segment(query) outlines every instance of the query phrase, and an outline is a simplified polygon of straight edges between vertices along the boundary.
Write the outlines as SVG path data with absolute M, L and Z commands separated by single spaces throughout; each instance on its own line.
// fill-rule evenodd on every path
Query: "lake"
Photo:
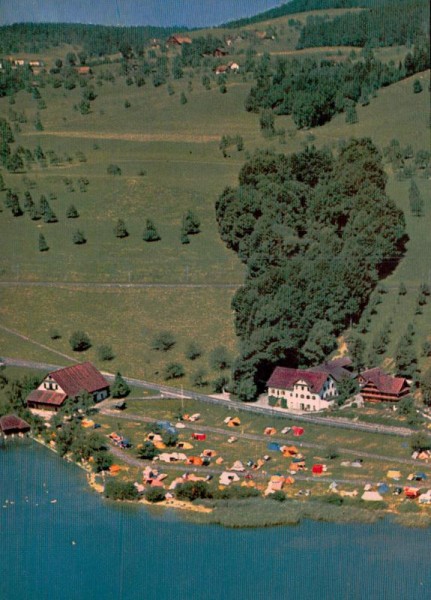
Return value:
M 405 529 L 385 521 L 372 525 L 305 522 L 298 526 L 248 530 L 236 530 L 186 523 L 171 509 L 166 511 L 109 503 L 87 487 L 85 474 L 75 466 L 62 460 L 46 449 L 32 442 L 14 441 L 0 449 L 0 600 L 174 600 L 191 599 L 195 600 L 324 599 L 332 600 L 431 599 L 430 530 Z

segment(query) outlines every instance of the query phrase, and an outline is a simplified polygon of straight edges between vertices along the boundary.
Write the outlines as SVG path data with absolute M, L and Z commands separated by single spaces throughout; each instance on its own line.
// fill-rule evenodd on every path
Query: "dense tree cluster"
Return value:
M 242 27 L 251 24 L 278 18 L 287 15 L 310 11 L 337 8 L 376 7 L 388 2 L 388 0 L 291 0 L 290 2 L 285 3 L 278 7 L 270 9 L 266 11 L 253 16 L 240 19 L 222 25 L 223 27 L 232 28 Z
M 67 55 L 66 62 L 71 67 L 79 63 L 86 64 L 88 56 L 101 56 L 114 53 L 119 51 L 127 58 L 133 55 L 142 53 L 143 48 L 151 39 L 168 36 L 176 30 L 169 27 L 164 28 L 151 26 L 125 27 L 64 23 L 20 23 L 16 24 L 0 27 L 0 54 L 4 55 L 22 52 L 37 53 L 46 48 L 57 47 L 66 44 L 83 47 L 83 51 L 76 55 L 72 52 Z
M 333 60 L 308 58 L 304 60 L 279 58 L 274 66 L 268 53 L 264 54 L 254 68 L 256 83 L 251 89 L 245 101 L 245 107 L 247 111 L 273 110 L 276 114 L 290 114 L 298 128 L 307 128 L 322 125 L 330 120 L 335 114 L 345 111 L 350 122 L 354 122 L 354 108 L 356 103 L 367 104 L 371 96 L 380 88 L 394 83 L 415 72 L 424 70 L 430 65 L 426 46 L 415 46 L 413 53 L 407 53 L 403 64 L 383 63 L 375 59 L 371 51 L 365 51 L 363 60 L 339 62 Z
M 396 0 L 376 6 L 375 0 L 373 9 L 356 12 L 350 12 L 331 18 L 326 15 L 308 17 L 305 26 L 302 28 L 297 48 L 320 46 L 326 46 L 347 45 L 363 47 L 367 45 L 372 47 L 400 45 L 409 45 L 424 33 L 429 19 L 429 4 L 427 0 Z
M 403 214 L 385 194 L 386 175 L 383 170 L 381 156 L 369 139 L 351 140 L 335 158 L 329 151 L 308 148 L 302 152 L 288 156 L 267 151 L 258 151 L 240 170 L 238 189 L 226 188 L 216 203 L 216 212 L 220 235 L 229 247 L 236 251 L 247 267 L 245 285 L 234 295 L 233 306 L 236 313 L 235 325 L 240 341 L 240 356 L 233 365 L 232 389 L 244 400 L 251 400 L 265 383 L 274 365 L 282 362 L 291 366 L 317 364 L 335 347 L 335 337 L 351 319 L 356 320 L 367 304 L 370 295 L 379 280 L 402 254 L 405 232 Z

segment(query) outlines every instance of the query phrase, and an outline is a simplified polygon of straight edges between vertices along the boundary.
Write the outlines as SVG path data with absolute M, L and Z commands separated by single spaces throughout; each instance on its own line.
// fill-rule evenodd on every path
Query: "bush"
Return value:
M 231 361 L 230 356 L 227 350 L 224 346 L 217 346 L 210 354 L 209 361 L 212 368 L 216 370 L 223 370 L 229 368 L 231 365 Z
M 176 342 L 174 335 L 168 331 L 162 331 L 157 334 L 153 339 L 150 347 L 154 350 L 166 352 L 174 346 Z
M 191 379 L 192 385 L 198 387 L 203 387 L 207 385 L 208 384 L 208 380 L 207 373 L 204 368 L 199 368 L 197 371 L 192 374 Z
M 106 483 L 104 493 L 105 497 L 115 500 L 133 500 L 138 498 L 138 492 L 136 488 L 132 482 L 125 482 L 117 480 L 111 480 Z
M 180 378 L 184 376 L 185 375 L 185 371 L 183 366 L 179 363 L 169 363 L 165 366 L 163 375 L 165 380 Z
M 88 349 L 92 346 L 89 336 L 85 332 L 78 330 L 73 333 L 70 338 L 69 341 L 71 347 L 73 351 L 79 352 L 84 351 Z
M 177 485 L 175 489 L 175 494 L 178 499 L 193 501 L 197 499 L 211 498 L 211 493 L 209 487 L 205 482 L 199 481 L 193 482 L 186 482 L 182 484 Z
M 213 391 L 216 393 L 223 393 L 225 387 L 229 382 L 229 378 L 226 376 L 222 375 L 218 377 L 212 382 Z
M 98 347 L 97 352 L 98 359 L 102 361 L 108 361 L 112 360 L 115 356 L 110 345 L 103 345 Z
M 186 349 L 185 354 L 186 358 L 190 360 L 194 360 L 202 355 L 202 349 L 197 343 L 192 341 L 188 345 Z
M 138 458 L 145 460 L 151 460 L 158 454 L 158 450 L 157 449 L 151 441 L 147 441 L 139 448 L 137 454 Z
M 86 241 L 87 241 L 83 232 L 79 230 L 76 230 L 74 234 L 72 239 L 74 244 L 81 245 L 86 243 Z
M 151 503 L 155 503 L 163 501 L 166 497 L 166 493 L 164 489 L 160 487 L 153 487 L 148 489 L 145 493 L 145 499 Z
M 268 402 L 269 406 L 274 407 L 276 406 L 278 402 L 278 398 L 274 396 L 268 396 Z
M 61 335 L 57 328 L 50 328 L 49 333 L 49 335 L 50 339 L 54 340 L 62 338 L 61 337 Z
M 284 492 L 282 490 L 278 490 L 268 496 L 269 499 L 274 500 L 279 502 L 283 502 L 286 500 L 286 496 Z
M 122 173 L 121 169 L 118 165 L 112 164 L 110 164 L 107 168 L 107 173 L 111 175 L 121 175 Z

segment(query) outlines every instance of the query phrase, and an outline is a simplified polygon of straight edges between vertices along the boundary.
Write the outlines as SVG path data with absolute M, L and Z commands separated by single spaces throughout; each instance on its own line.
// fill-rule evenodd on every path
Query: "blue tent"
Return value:
M 269 442 L 267 446 L 267 449 L 273 451 L 280 451 L 280 446 L 279 444 L 274 442 Z
M 385 482 L 378 487 L 378 491 L 380 494 L 384 494 L 389 492 L 389 487 Z

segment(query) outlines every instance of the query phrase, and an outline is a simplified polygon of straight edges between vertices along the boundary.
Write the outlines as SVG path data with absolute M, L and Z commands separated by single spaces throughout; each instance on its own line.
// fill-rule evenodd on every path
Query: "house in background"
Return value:
M 276 367 L 267 383 L 268 393 L 268 400 L 271 406 L 279 405 L 283 408 L 296 410 L 309 411 L 315 411 L 329 408 L 333 403 L 338 394 L 336 383 L 333 377 L 325 371 L 295 369 L 284 367 Z
M 401 377 L 394 377 L 387 374 L 378 367 L 361 372 L 357 377 L 360 388 L 360 393 L 364 400 L 368 402 L 397 402 L 410 393 L 410 386 L 406 379 Z
M 36 390 L 32 391 L 27 398 L 27 404 L 28 408 L 56 411 L 63 405 L 67 398 L 71 398 L 75 397 L 84 391 L 92 395 L 95 402 L 105 399 L 109 394 L 109 384 L 101 374 L 90 362 L 86 362 L 57 370 L 48 374 Z
M 191 44 L 192 42 L 191 38 L 187 36 L 175 35 L 173 35 L 168 38 L 166 43 L 167 45 L 176 46 L 181 46 L 184 44 Z
M 336 383 L 346 379 L 352 379 L 356 376 L 352 369 L 352 360 L 348 357 L 339 357 L 341 358 L 336 358 L 312 368 L 308 369 L 309 371 L 316 372 L 322 371 L 325 372 L 333 378 Z

